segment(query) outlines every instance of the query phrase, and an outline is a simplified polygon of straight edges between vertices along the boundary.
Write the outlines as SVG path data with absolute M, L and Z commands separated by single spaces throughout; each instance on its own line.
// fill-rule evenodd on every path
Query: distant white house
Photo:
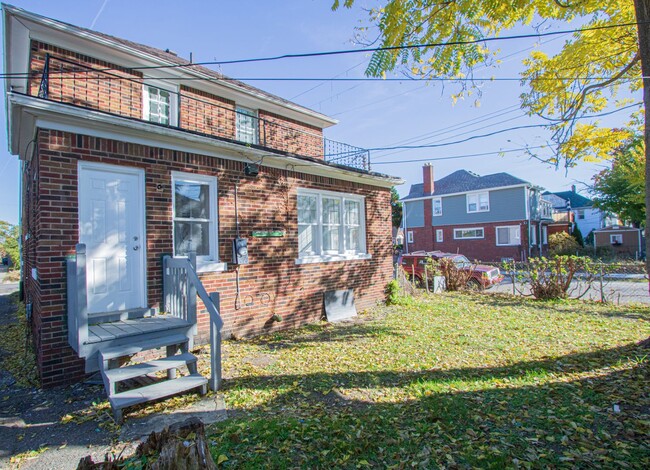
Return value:
M 575 185 L 572 185 L 571 191 L 553 192 L 545 192 L 543 197 L 552 203 L 555 212 L 566 212 L 570 211 L 573 215 L 572 219 L 584 237 L 594 230 L 613 225 L 620 224 L 619 220 L 616 216 L 593 207 L 593 201 L 590 199 L 577 193 Z

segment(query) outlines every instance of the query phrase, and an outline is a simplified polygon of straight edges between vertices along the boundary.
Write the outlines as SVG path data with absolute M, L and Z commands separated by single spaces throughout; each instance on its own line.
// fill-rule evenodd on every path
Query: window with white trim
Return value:
M 442 202 L 441 198 L 433 198 L 432 201 L 432 208 L 433 216 L 442 216 Z
M 578 219 L 580 220 L 584 220 L 585 218 L 585 211 L 581 209 L 577 211 Z
M 542 243 L 544 244 L 548 244 L 548 230 L 547 226 L 543 226 L 542 229 Z
M 436 229 L 436 242 L 443 242 L 443 229 Z
M 537 235 L 537 231 L 538 227 L 536 226 L 531 226 L 530 229 L 530 244 L 532 245 L 536 245 L 537 241 L 536 242 Z
M 496 246 L 509 246 L 520 245 L 521 241 L 521 233 L 520 226 L 516 225 L 517 226 L 506 226 L 496 227 Z
M 480 227 L 476 227 L 472 228 L 468 228 L 454 229 L 454 239 L 480 239 L 484 238 L 484 228 Z
M 365 234 L 365 206 L 363 197 L 354 195 L 334 192 L 299 189 L 297 197 L 298 240 L 299 258 L 306 258 L 312 256 L 333 256 L 360 255 L 366 253 Z
M 412 231 L 408 231 L 407 234 L 407 242 L 409 243 L 413 243 L 414 241 L 413 233 Z
M 149 121 L 169 125 L 177 125 L 176 113 L 177 105 L 176 103 L 177 99 L 176 95 L 173 91 L 159 87 L 145 84 L 143 90 L 143 119 Z
M 201 175 L 173 172 L 172 176 L 173 198 L 172 202 L 173 212 L 173 247 L 175 256 L 184 256 L 195 251 L 198 261 L 217 261 L 217 178 Z
M 236 107 L 236 139 L 241 142 L 252 144 L 258 144 L 259 120 L 257 111 L 252 109 L 241 107 Z
M 489 203 L 489 191 L 484 192 L 470 193 L 466 195 L 467 213 L 486 212 L 490 210 Z
M 610 243 L 613 245 L 621 245 L 623 242 L 623 235 L 621 234 L 610 234 Z

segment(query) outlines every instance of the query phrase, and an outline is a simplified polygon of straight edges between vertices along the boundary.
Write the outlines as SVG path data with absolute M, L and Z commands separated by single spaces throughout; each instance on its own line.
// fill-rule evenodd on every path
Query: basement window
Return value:
M 355 195 L 326 191 L 299 189 L 297 195 L 298 251 L 297 264 L 370 258 L 366 251 L 365 232 L 365 201 L 363 197 Z

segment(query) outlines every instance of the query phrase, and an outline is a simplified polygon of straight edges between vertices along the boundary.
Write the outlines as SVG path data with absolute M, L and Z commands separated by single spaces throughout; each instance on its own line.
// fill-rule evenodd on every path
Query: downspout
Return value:
M 407 203 L 403 201 L 403 218 L 402 223 L 403 227 L 404 243 L 404 248 L 405 248 L 404 252 L 408 254 L 409 252 L 408 243 L 408 234 L 406 221 L 407 217 Z

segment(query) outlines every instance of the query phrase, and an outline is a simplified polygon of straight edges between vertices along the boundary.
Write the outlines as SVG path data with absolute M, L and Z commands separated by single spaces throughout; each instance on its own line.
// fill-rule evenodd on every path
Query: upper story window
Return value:
M 442 202 L 441 198 L 433 198 L 432 201 L 432 208 L 433 216 L 442 216 Z
M 585 219 L 585 211 L 583 210 L 579 210 L 577 211 L 578 219 L 583 220 Z
M 146 84 L 145 83 L 143 91 L 143 119 L 152 122 L 168 125 L 177 125 L 176 112 L 177 101 L 175 92 L 166 89 Z
M 299 189 L 297 199 L 298 242 L 299 258 L 305 258 L 317 256 L 348 255 L 358 255 L 366 253 L 365 238 L 365 210 L 363 197 L 349 194 Z
M 184 256 L 192 252 L 196 253 L 198 263 L 208 261 L 217 261 L 217 181 L 215 177 L 194 174 L 174 172 L 172 176 L 173 198 L 172 204 L 173 210 L 173 244 L 175 256 Z
M 236 133 L 237 131 L 236 139 L 242 142 L 252 144 L 257 144 L 258 142 L 259 120 L 257 111 L 242 107 L 236 107 Z
M 505 226 L 496 228 L 496 245 L 501 246 L 509 246 L 520 245 L 521 241 L 520 232 L 521 234 L 520 226 L 516 225 L 517 226 Z
M 490 210 L 489 203 L 489 191 L 481 192 L 467 194 L 466 198 L 467 208 L 467 213 L 486 212 Z

